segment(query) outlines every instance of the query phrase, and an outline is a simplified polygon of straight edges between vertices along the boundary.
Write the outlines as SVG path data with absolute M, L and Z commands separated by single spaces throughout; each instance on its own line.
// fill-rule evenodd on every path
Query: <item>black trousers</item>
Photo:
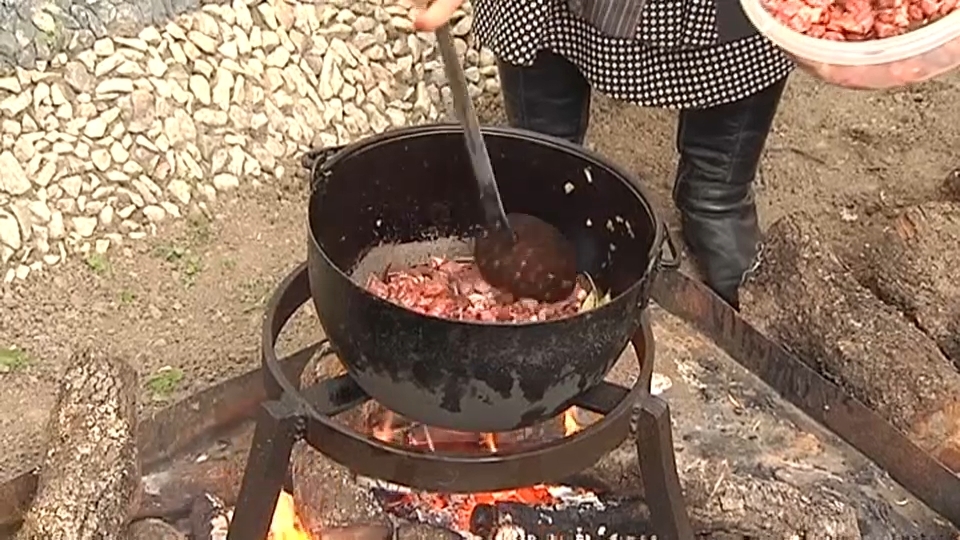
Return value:
M 760 158 L 786 82 L 786 78 L 758 93 L 736 102 L 705 109 L 685 110 L 680 112 L 676 143 L 680 158 L 672 194 L 682 217 L 684 239 L 697 262 L 708 285 L 733 306 L 738 307 L 738 290 L 746 273 L 753 265 L 759 247 L 760 235 L 752 189 Z M 511 125 L 582 143 L 589 123 L 590 86 L 575 66 L 561 56 L 545 51 L 540 53 L 532 66 L 520 67 L 501 62 L 498 66 L 506 111 Z

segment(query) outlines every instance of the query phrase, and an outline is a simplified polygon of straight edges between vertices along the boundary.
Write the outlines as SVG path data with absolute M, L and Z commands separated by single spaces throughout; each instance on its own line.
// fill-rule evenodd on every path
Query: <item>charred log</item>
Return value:
M 352 473 L 327 458 L 304 442 L 300 442 L 294 448 L 291 459 L 291 472 L 294 498 L 297 502 L 299 514 L 306 528 L 313 534 L 320 534 L 325 529 L 349 526 L 358 522 L 387 526 L 388 522 L 370 491 L 354 482 Z M 311 361 L 304 370 L 301 380 L 301 387 L 306 387 L 338 373 L 342 367 L 332 358 L 319 358 Z
M 140 478 L 137 451 L 136 372 L 123 361 L 87 350 L 75 355 L 64 375 L 57 401 L 48 424 L 48 445 L 41 468 L 37 495 L 18 535 L 17 540 L 109 540 L 122 538 L 135 501 Z
M 132 519 L 157 518 L 163 519 L 190 515 L 196 504 L 197 499 L 204 498 L 208 494 L 216 496 L 227 506 L 235 504 L 242 479 L 252 437 L 252 430 L 247 430 L 241 434 L 225 449 L 203 461 L 185 460 L 174 463 L 166 470 L 144 477 L 142 481 L 144 488 L 140 503 Z
M 691 474 L 685 483 L 689 508 L 698 538 L 715 540 L 729 538 L 817 538 L 827 540 L 857 540 L 861 538 L 855 509 L 825 490 L 802 491 L 783 482 L 761 479 L 748 475 L 734 473 L 725 477 L 722 482 L 709 484 Z M 545 507 L 509 502 L 499 502 L 493 505 L 478 505 L 471 515 L 469 531 L 486 539 L 514 537 L 532 539 L 588 538 L 633 539 L 652 538 L 655 533 L 651 526 L 649 512 L 643 498 L 601 498 L 601 502 Z
M 128 529 L 127 536 L 128 540 L 186 540 L 186 536 L 170 524 L 158 519 L 146 519 L 133 522 Z
M 589 503 L 556 507 L 531 506 L 523 503 L 501 502 L 494 504 L 481 504 L 474 508 L 470 518 L 470 532 L 485 538 L 495 538 L 504 531 L 521 529 L 524 534 L 519 538 L 536 539 L 585 537 L 602 539 L 607 538 L 640 538 L 654 534 L 649 521 L 649 512 L 641 500 L 619 500 L 607 500 L 597 504 Z
M 231 512 L 219 497 L 207 493 L 195 499 L 191 514 L 188 521 L 193 540 L 211 540 L 225 537 L 228 529 Z
M 764 260 L 758 272 L 742 291 L 743 313 L 762 330 L 795 352 L 815 369 L 842 386 L 851 394 L 875 410 L 925 449 L 942 459 L 955 470 L 960 470 L 960 375 L 931 340 L 893 308 L 883 303 L 859 283 L 841 263 L 836 252 L 823 243 L 824 236 L 810 217 L 801 214 L 783 218 L 768 230 Z
M 960 204 L 933 202 L 910 208 L 891 220 L 885 216 L 880 216 L 864 225 L 852 225 L 850 229 L 857 230 L 863 241 L 838 243 L 838 248 L 859 282 L 872 291 L 883 301 L 893 306 L 936 342 L 947 357 L 951 358 L 955 365 L 960 366 L 960 289 L 957 285 L 956 273 L 960 265 Z
M 322 529 L 318 537 L 327 540 L 389 540 L 394 537 L 393 527 L 388 523 L 379 523 L 375 524 L 358 524 L 347 526 Z

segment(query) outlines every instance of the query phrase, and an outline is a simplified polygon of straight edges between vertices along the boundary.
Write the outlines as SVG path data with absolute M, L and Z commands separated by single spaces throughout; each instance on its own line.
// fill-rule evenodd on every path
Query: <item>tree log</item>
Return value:
M 20 540 L 111 540 L 123 538 L 129 516 L 135 503 L 140 478 L 136 439 L 137 417 L 136 403 L 137 379 L 135 371 L 123 361 L 87 350 L 75 355 L 64 375 L 57 401 L 49 420 L 47 449 L 41 467 L 37 495 L 16 538 Z
M 133 522 L 128 529 L 127 536 L 128 540 L 186 540 L 186 536 L 171 525 L 159 519 L 146 519 Z
M 695 504 L 688 506 L 698 537 L 713 540 L 724 538 L 806 538 L 828 540 L 857 540 L 861 539 L 856 510 L 825 490 L 804 492 L 782 482 L 759 479 L 748 475 L 732 474 L 718 484 L 687 485 Z M 655 534 L 646 505 L 640 500 L 603 499 L 604 504 L 552 507 L 537 507 L 519 503 L 503 502 L 475 507 L 471 517 L 471 532 L 483 538 L 504 538 L 503 522 L 523 530 L 520 538 L 539 539 L 587 537 L 600 539 L 609 538 L 650 538 Z
M 842 264 L 835 251 L 823 243 L 824 236 L 809 216 L 801 214 L 784 217 L 770 227 L 760 269 L 741 291 L 743 313 L 762 330 L 796 353 L 813 368 L 842 386 L 952 468 L 960 472 L 960 375 L 931 339 L 890 306 L 886 305 L 860 284 Z
M 191 514 L 188 520 L 190 533 L 193 540 L 211 540 L 225 537 L 232 517 L 232 512 L 220 498 L 211 494 L 204 494 L 195 499 Z
M 865 240 L 854 242 L 847 241 L 837 245 L 838 249 L 858 281 L 876 294 L 879 299 L 893 306 L 936 342 L 947 357 L 960 367 L 960 289 L 957 278 L 960 258 L 960 204 L 933 202 L 909 208 L 893 219 L 881 215 L 862 224 L 853 224 L 849 227 Z
M 711 482 L 688 482 L 685 486 L 691 517 L 698 537 L 713 540 L 751 538 L 801 538 L 823 540 L 859 540 L 861 536 L 856 509 L 829 489 L 812 484 L 808 490 L 801 490 L 782 481 L 763 479 L 735 471 L 726 478 Z
M 291 463 L 291 472 L 295 499 L 300 516 L 306 528 L 313 534 L 323 534 L 324 529 L 349 526 L 358 523 L 377 525 L 388 525 L 389 521 L 368 489 L 358 485 L 352 472 L 333 462 L 305 443 L 301 442 L 294 448 Z M 302 388 L 319 381 L 342 373 L 342 367 L 335 358 L 317 358 L 308 364 L 301 378 Z M 352 418 L 357 416 L 358 411 L 349 411 L 343 415 Z

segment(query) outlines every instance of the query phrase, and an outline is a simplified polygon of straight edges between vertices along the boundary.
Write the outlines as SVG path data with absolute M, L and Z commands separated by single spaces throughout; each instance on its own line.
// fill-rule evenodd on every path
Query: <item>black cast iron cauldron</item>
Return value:
M 459 125 L 429 125 L 392 131 L 356 142 L 313 167 L 313 189 L 309 209 L 309 277 L 313 300 L 323 328 L 352 377 L 371 397 L 395 412 L 425 424 L 462 431 L 489 432 L 511 430 L 531 425 L 562 412 L 574 397 L 603 380 L 640 324 L 640 316 L 648 301 L 650 286 L 659 269 L 666 230 L 647 200 L 626 173 L 583 148 L 546 136 L 509 128 L 484 128 L 484 132 L 507 212 L 531 213 L 559 227 L 577 246 L 579 271 L 587 271 L 602 291 L 611 290 L 612 301 L 597 309 L 559 321 L 512 324 L 459 322 L 418 314 L 376 297 L 362 288 L 371 270 L 382 271 L 386 265 L 424 263 L 428 255 L 448 255 L 457 243 L 438 239 L 471 237 L 482 222 L 477 192 Z M 370 266 L 371 251 L 380 253 L 379 261 Z M 357 265 L 367 266 L 358 277 Z

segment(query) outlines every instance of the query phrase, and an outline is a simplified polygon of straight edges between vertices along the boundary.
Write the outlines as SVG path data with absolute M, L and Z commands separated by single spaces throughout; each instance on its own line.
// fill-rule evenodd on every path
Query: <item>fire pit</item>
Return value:
M 355 143 L 323 159 L 311 160 L 308 260 L 281 284 L 265 314 L 262 357 L 269 400 L 263 405 L 228 540 L 261 539 L 267 534 L 296 441 L 302 440 L 353 473 L 377 483 L 441 494 L 470 494 L 452 520 L 459 532 L 490 536 L 500 525 L 493 493 L 510 490 L 518 502 L 559 500 L 547 486 L 587 469 L 631 436 L 637 440 L 650 518 L 630 533 L 678 540 L 692 537 L 674 460 L 668 407 L 650 394 L 654 345 L 645 310 L 667 238 L 664 226 L 631 176 L 579 146 L 530 132 L 503 127 L 484 130 L 506 209 L 540 217 L 558 228 L 577 248 L 578 270 L 596 300 L 588 309 L 575 303 L 584 289 L 578 288 L 571 300 L 523 307 L 524 299 L 493 300 L 499 293 L 470 277 L 470 264 L 455 262 L 472 240 L 480 221 L 477 195 L 459 126 L 431 125 L 392 131 Z M 302 379 L 282 372 L 274 347 L 286 322 L 301 305 L 311 300 L 329 341 L 321 352 L 336 356 L 347 374 L 327 380 Z M 630 342 L 639 357 L 641 374 L 630 389 L 603 381 Z M 344 424 L 334 417 L 363 406 L 379 413 L 373 425 Z M 572 421 L 571 408 L 603 416 L 586 427 Z M 424 289 L 407 289 L 428 275 L 431 285 Z M 578 524 L 550 533 L 574 535 Z M 600 527 L 593 536 L 620 533 Z M 564 430 L 563 418 L 576 427 Z
M 655 534 L 661 539 L 687 540 L 693 537 L 678 478 L 674 458 L 669 409 L 666 402 L 650 393 L 654 354 L 652 333 L 645 317 L 631 340 L 640 362 L 640 374 L 631 389 L 604 382 L 576 397 L 573 406 L 603 416 L 599 420 L 571 434 L 543 442 L 522 441 L 493 453 L 459 452 L 436 447 L 433 453 L 424 445 L 399 445 L 391 435 L 355 431 L 332 417 L 366 404 L 369 398 L 347 374 L 299 389 L 299 374 L 283 372 L 274 347 L 288 319 L 311 298 L 306 265 L 301 265 L 281 283 L 268 305 L 263 326 L 262 359 L 269 399 L 260 406 L 254 439 L 236 508 L 229 529 L 228 540 L 261 540 L 266 537 L 286 480 L 293 445 L 301 440 L 358 475 L 419 490 L 446 493 L 491 492 L 557 483 L 587 468 L 630 437 L 636 441 L 650 522 L 637 524 L 636 536 Z M 494 517 L 472 513 L 473 530 L 483 530 Z M 602 539 L 605 531 L 581 531 Z M 326 345 L 321 353 L 328 355 L 336 351 Z M 579 531 L 564 531 L 572 535 Z

